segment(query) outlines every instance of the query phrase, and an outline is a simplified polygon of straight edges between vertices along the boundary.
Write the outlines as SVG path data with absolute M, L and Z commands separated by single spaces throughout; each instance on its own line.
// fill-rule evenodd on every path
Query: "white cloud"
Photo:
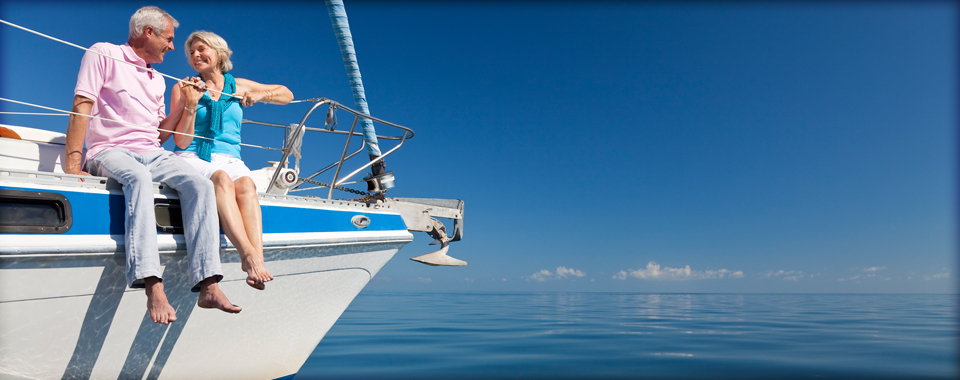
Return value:
M 884 266 L 880 267 L 878 267 L 874 266 L 876 267 L 864 268 L 863 271 L 866 272 L 875 272 L 882 271 L 888 269 Z
M 463 281 L 473 283 L 475 280 L 472 278 L 464 278 Z
M 563 267 L 558 267 L 556 272 L 558 277 L 564 278 L 564 277 L 568 276 L 584 277 L 585 273 L 579 270 L 574 269 L 570 268 L 570 269 Z
M 796 271 L 792 270 L 790 271 L 778 270 L 776 271 L 768 271 L 760 274 L 760 278 L 780 278 L 784 280 L 791 281 L 797 281 L 805 276 L 802 271 Z
M 559 280 L 570 276 L 577 277 L 583 277 L 586 275 L 583 271 L 561 266 L 557 268 L 555 273 L 545 269 L 533 274 L 525 279 L 529 281 L 544 282 L 554 279 Z
M 950 278 L 950 272 L 941 272 L 943 273 L 939 273 L 932 275 L 924 275 L 923 278 L 926 281 L 928 281 L 936 279 L 946 279 Z
M 531 280 L 539 282 L 546 282 L 552 277 L 553 273 L 545 269 L 537 273 L 535 273 L 529 277 L 528 276 L 528 280 Z
M 628 277 L 649 280 L 675 280 L 706 279 L 743 278 L 743 271 L 732 271 L 725 269 L 716 270 L 694 271 L 687 265 L 681 268 L 662 267 L 658 264 L 652 261 L 644 268 L 635 270 L 631 269 L 621 271 L 612 276 L 613 279 L 624 280 Z
M 418 278 L 410 280 L 411 282 L 430 283 L 433 281 L 429 278 L 418 277 Z

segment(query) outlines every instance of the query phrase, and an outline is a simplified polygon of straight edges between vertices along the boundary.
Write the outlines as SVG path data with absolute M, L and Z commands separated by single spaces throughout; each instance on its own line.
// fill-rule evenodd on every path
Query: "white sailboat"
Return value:
M 446 255 L 449 243 L 462 238 L 463 204 L 462 200 L 390 198 L 384 193 L 393 186 L 393 174 L 383 170 L 382 160 L 415 134 L 408 128 L 373 117 L 362 107 L 356 111 L 329 99 L 311 99 L 315 103 L 297 126 L 281 126 L 287 133 L 280 160 L 254 172 L 263 214 L 264 261 L 275 278 L 266 293 L 249 290 L 235 248 L 225 237 L 221 237 L 221 258 L 224 274 L 220 286 L 244 311 L 236 316 L 197 308 L 197 293 L 190 292 L 177 193 L 156 182 L 154 196 L 163 279 L 170 304 L 176 308 L 178 320 L 168 326 L 151 322 L 141 289 L 127 289 L 124 277 L 123 194 L 118 183 L 103 177 L 85 177 L 64 174 L 61 168 L 65 139 L 63 134 L 22 126 L 0 125 L 0 379 L 183 379 L 192 378 L 271 379 L 292 377 L 354 298 L 374 276 L 405 245 L 414 239 L 411 231 L 427 232 L 441 244 L 440 250 L 414 259 L 432 265 L 467 265 Z M 343 152 L 327 167 L 305 176 L 298 167 L 304 133 L 323 133 L 346 139 Z M 306 127 L 312 112 L 326 106 L 328 122 L 339 112 L 355 116 L 350 131 Z M 368 192 L 352 200 L 335 199 L 332 191 L 370 167 L 374 172 L 362 180 Z M 365 149 L 372 160 L 349 173 L 340 175 L 348 160 Z M 297 195 L 307 185 L 327 190 L 327 197 Z M 343 8 L 339 1 L 327 2 L 335 28 Z M 373 124 L 397 129 L 400 135 L 376 135 Z M 364 138 L 360 149 L 349 153 L 350 141 L 355 135 Z M 396 146 L 381 155 L 380 140 L 396 141 Z M 437 218 L 451 219 L 454 227 L 451 235 Z M 329 184 L 319 182 L 318 178 L 334 174 Z M 342 48 L 350 74 L 349 49 Z M 361 86 L 358 71 L 350 83 Z M 246 120 L 249 124 L 274 125 Z M 354 131 L 359 120 L 362 132 Z

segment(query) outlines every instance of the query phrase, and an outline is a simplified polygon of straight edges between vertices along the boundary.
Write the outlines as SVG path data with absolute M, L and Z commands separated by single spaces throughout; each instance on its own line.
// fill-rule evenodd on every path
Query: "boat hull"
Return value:
M 271 379 L 296 373 L 322 338 L 354 298 L 385 263 L 391 259 L 404 243 L 372 243 L 308 248 L 275 249 L 267 251 L 268 265 L 275 278 L 263 292 L 247 287 L 239 262 L 230 262 L 236 252 L 222 254 L 225 277 L 219 286 L 243 311 L 236 315 L 196 307 L 197 294 L 189 291 L 184 251 L 163 255 L 165 289 L 170 302 L 177 310 L 177 321 L 168 326 L 152 323 L 145 306 L 146 298 L 142 290 L 126 288 L 124 277 L 124 257 L 116 253 L 56 260 L 45 257 L 18 258 L 3 256 L 0 260 L 0 378 L 125 378 L 176 379 L 198 378 Z
M 144 290 L 127 288 L 124 276 L 123 208 L 110 207 L 123 197 L 118 185 L 110 181 L 77 183 L 74 178 L 47 173 L 0 170 L 0 190 L 59 194 L 71 203 L 73 221 L 68 230 L 55 233 L 0 233 L 0 378 L 184 379 L 188 378 L 275 379 L 296 373 L 348 305 L 381 268 L 412 238 L 400 215 L 355 202 L 322 200 L 299 197 L 260 195 L 264 219 L 264 259 L 274 278 L 262 292 L 247 286 L 236 249 L 222 236 L 221 259 L 224 277 L 219 287 L 243 311 L 235 315 L 197 307 L 198 293 L 191 292 L 183 235 L 157 233 L 165 291 L 178 319 L 167 327 L 150 321 Z M 157 185 L 156 200 L 176 199 L 176 193 Z M 352 223 L 359 215 L 367 219 L 361 228 Z

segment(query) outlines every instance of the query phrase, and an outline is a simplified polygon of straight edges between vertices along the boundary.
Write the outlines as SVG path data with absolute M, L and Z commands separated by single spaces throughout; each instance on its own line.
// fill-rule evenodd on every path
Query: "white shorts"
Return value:
M 250 177 L 251 172 L 242 160 L 231 155 L 222 153 L 211 153 L 211 162 L 208 162 L 198 157 L 194 152 L 188 151 L 178 151 L 174 153 L 182 158 L 199 172 L 203 177 L 210 178 L 217 170 L 222 170 L 234 181 L 245 176 Z

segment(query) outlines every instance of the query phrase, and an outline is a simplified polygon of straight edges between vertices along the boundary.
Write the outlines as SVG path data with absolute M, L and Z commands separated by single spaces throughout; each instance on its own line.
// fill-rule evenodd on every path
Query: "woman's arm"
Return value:
M 167 115 L 167 117 L 160 122 L 159 128 L 159 138 L 161 146 L 173 134 L 168 131 L 174 130 L 178 124 L 183 112 L 183 99 L 179 94 L 180 83 L 178 82 L 173 87 L 170 94 L 171 104 L 170 111 Z
M 278 85 L 262 84 L 241 78 L 235 78 L 237 85 L 237 95 L 243 96 L 242 104 L 245 106 L 250 106 L 258 102 L 282 105 L 287 104 L 294 99 L 292 92 L 286 87 L 282 85 Z

